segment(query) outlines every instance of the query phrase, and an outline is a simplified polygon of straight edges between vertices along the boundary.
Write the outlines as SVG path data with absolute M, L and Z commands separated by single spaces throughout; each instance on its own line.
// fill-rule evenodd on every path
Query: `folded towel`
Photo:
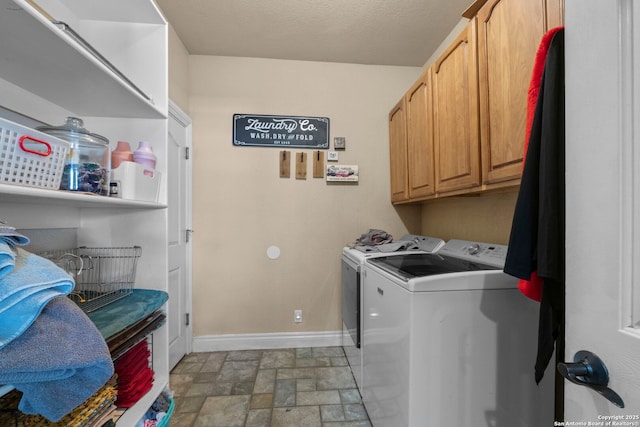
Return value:
M 15 249 L 9 244 L 0 239 L 0 279 L 5 276 L 12 271 L 15 265 L 15 261 L 16 257 Z
M 18 408 L 26 414 L 39 414 L 53 421 L 57 421 L 70 411 L 84 402 L 104 385 L 114 372 L 113 364 L 106 344 L 101 334 L 83 311 L 70 299 L 63 297 L 51 299 L 40 315 L 22 335 L 0 350 L 0 384 L 11 384 L 24 394 Z
M 0 219 L 0 240 L 4 240 L 8 243 L 16 245 L 26 245 L 30 242 L 29 238 L 17 232 L 15 228 L 7 224 L 7 223 Z
M 131 407 L 152 388 L 154 379 L 154 372 L 149 366 L 149 358 L 151 354 L 146 340 L 142 340 L 115 362 L 114 366 L 118 379 L 118 397 L 116 403 L 117 407 Z
M 73 280 L 66 272 L 51 261 L 26 251 L 20 248 L 16 248 L 17 254 L 14 267 L 12 271 L 0 279 L 0 350 L 22 333 L 30 326 L 40 313 L 45 305 L 53 298 L 63 295 L 67 295 L 73 290 L 74 284 Z

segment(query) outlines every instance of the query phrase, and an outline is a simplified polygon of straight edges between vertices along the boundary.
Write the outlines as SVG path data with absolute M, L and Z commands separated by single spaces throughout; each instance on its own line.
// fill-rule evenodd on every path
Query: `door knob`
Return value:
M 581 350 L 574 355 L 574 363 L 559 363 L 557 367 L 560 374 L 566 379 L 575 384 L 588 387 L 594 390 L 618 407 L 624 408 L 624 403 L 621 397 L 614 391 L 607 387 L 609 380 L 608 371 L 603 361 L 596 355 L 588 351 Z

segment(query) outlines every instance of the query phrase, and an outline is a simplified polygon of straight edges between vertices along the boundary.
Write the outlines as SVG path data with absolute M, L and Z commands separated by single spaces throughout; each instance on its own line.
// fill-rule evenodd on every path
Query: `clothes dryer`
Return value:
M 390 252 L 381 252 L 373 248 L 366 252 L 358 249 L 347 247 L 343 248 L 343 252 L 341 260 L 342 268 L 342 308 L 343 330 L 342 341 L 343 347 L 354 376 L 357 385 L 360 390 L 362 385 L 361 327 L 362 323 L 361 314 L 361 287 L 362 283 L 361 274 L 362 266 L 367 259 L 379 257 L 400 256 L 411 253 L 434 253 L 444 246 L 445 241 L 435 237 L 415 235 L 405 235 L 398 242 L 408 244 L 403 246 L 406 250 Z
M 553 382 L 547 378 L 538 387 L 533 379 L 537 342 L 537 304 L 524 296 L 517 290 L 517 280 L 502 272 L 507 246 L 456 240 L 451 240 L 435 254 L 415 254 L 367 259 L 363 267 L 363 384 L 362 395 L 365 406 L 374 427 L 538 427 L 553 424 Z

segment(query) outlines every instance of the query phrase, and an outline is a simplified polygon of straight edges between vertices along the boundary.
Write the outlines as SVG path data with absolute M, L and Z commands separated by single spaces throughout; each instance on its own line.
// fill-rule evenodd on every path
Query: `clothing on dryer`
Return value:
M 356 245 L 373 246 L 389 243 L 393 241 L 393 236 L 387 233 L 386 231 L 377 229 L 371 229 L 366 233 L 362 234 L 356 241 Z

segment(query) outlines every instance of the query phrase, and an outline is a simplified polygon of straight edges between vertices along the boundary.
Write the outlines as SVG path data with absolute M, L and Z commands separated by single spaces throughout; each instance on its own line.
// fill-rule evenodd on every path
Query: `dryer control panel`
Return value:
M 506 258 L 508 246 L 488 243 L 452 239 L 445 244 L 439 251 L 440 254 L 470 261 L 476 261 L 499 268 L 503 268 Z

